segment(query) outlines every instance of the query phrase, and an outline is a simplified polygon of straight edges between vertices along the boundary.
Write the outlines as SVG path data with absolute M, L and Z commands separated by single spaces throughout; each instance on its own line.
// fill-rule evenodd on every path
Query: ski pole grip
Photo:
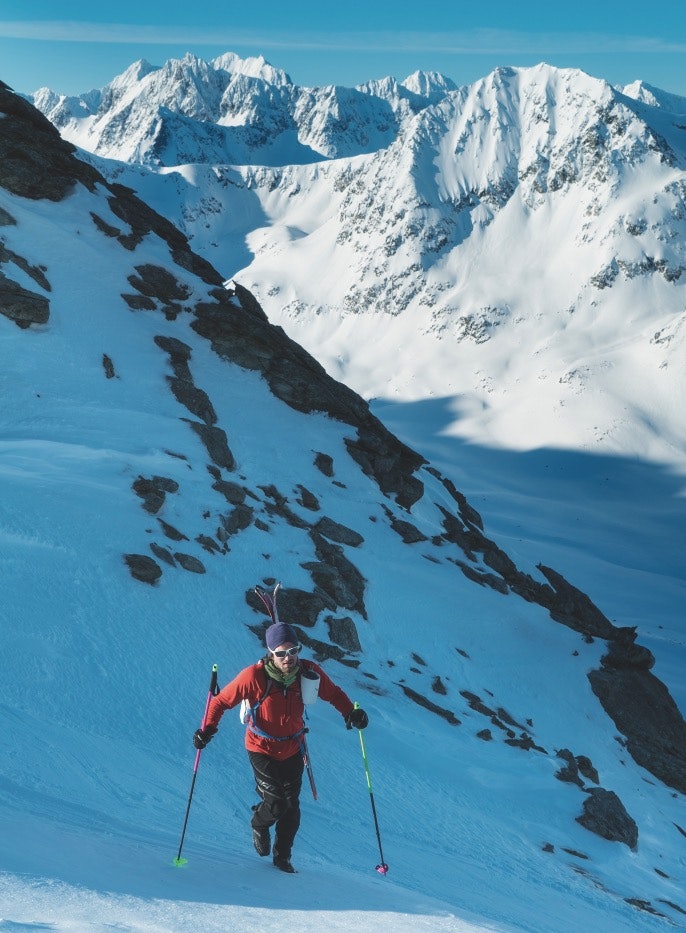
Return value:
M 218 668 L 217 664 L 214 664 L 212 669 L 211 680 L 201 725 L 204 730 L 206 722 L 211 700 L 218 692 L 217 682 L 218 678 Z

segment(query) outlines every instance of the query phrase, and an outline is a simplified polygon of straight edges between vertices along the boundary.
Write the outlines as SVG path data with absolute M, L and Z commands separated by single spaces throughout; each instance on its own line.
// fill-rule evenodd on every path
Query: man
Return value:
M 211 740 L 225 711 L 245 701 L 249 706 L 245 743 L 261 803 L 253 807 L 252 827 L 253 843 L 259 856 L 268 856 L 271 850 L 270 826 L 275 826 L 273 864 L 286 873 L 296 872 L 291 862 L 291 850 L 300 822 L 299 796 L 301 790 L 305 756 L 303 712 L 304 708 L 301 675 L 312 672 L 319 677 L 318 696 L 327 701 L 341 713 L 348 728 L 364 729 L 368 723 L 368 716 L 361 708 L 355 708 L 351 700 L 326 674 L 322 668 L 310 661 L 302 661 L 299 656 L 301 649 L 296 631 L 287 623 L 277 621 L 266 630 L 265 640 L 268 654 L 261 661 L 244 669 L 211 700 L 203 728 L 194 733 L 194 745 L 201 750 Z

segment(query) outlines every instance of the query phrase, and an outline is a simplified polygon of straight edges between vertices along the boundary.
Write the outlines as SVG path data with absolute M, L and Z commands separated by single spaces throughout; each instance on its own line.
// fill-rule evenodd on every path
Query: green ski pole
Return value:
M 359 734 L 363 760 L 365 769 L 367 783 L 369 791 L 372 811 L 375 826 L 381 861 L 376 867 L 376 871 L 385 876 L 390 869 L 384 859 L 383 854 L 379 827 L 375 804 L 373 791 L 364 738 L 361 728 Z M 354 705 L 355 710 L 360 707 L 357 701 Z
M 184 841 L 188 820 L 199 764 L 201 749 L 198 749 L 196 753 L 191 786 L 187 804 L 179 848 L 177 855 L 173 862 L 176 867 L 180 867 L 187 864 L 187 859 L 181 857 L 181 853 Z M 215 663 L 212 668 L 211 680 L 201 726 L 204 729 L 211 699 L 217 692 L 218 667 Z

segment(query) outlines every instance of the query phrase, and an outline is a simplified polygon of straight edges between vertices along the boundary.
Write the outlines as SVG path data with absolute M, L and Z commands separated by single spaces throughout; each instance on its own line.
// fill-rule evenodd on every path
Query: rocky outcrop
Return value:
M 571 584 L 561 574 L 539 563 L 538 568 L 551 584 L 552 591 L 542 590 L 545 595 L 543 604 L 548 608 L 553 619 L 585 635 L 607 639 L 620 637 L 621 630 L 614 626 L 594 604 L 589 597 Z
M 357 532 L 327 517 L 323 517 L 314 525 L 314 529 L 318 534 L 327 538 L 331 541 L 353 547 L 359 547 L 364 541 L 363 536 Z
M 327 616 L 324 621 L 327 626 L 330 640 L 342 647 L 347 652 L 351 652 L 356 653 L 362 650 L 356 626 L 352 618 L 348 616 L 344 617 Z
M 393 514 L 391 510 L 386 507 L 384 509 L 392 529 L 397 535 L 399 535 L 405 544 L 416 544 L 428 540 L 426 535 L 421 532 L 414 524 L 404 519 L 399 519 Z
M 133 578 L 141 582 L 151 585 L 155 585 L 162 575 L 162 569 L 153 558 L 146 555 L 134 554 L 125 554 L 124 559 Z
M 165 501 L 167 493 L 177 493 L 179 485 L 176 481 L 166 477 L 156 476 L 148 478 L 140 476 L 134 481 L 132 489 L 143 501 L 143 508 L 151 514 L 155 514 L 160 511 Z
M 450 725 L 460 725 L 461 722 L 452 711 L 440 706 L 405 684 L 398 684 L 405 695 L 416 704 L 439 716 L 447 721 Z
M 184 569 L 190 572 L 199 574 L 203 574 L 207 571 L 204 565 L 197 557 L 181 552 L 174 552 L 174 558 L 179 565 Z
M 129 284 L 138 291 L 138 295 L 122 295 L 133 310 L 160 310 L 168 320 L 173 320 L 185 309 L 181 303 L 190 296 L 190 290 L 187 286 L 180 284 L 174 275 L 164 268 L 150 264 L 136 266 L 136 274 L 128 277 Z
M 565 762 L 565 765 L 556 772 L 555 776 L 559 781 L 576 784 L 579 788 L 584 788 L 584 783 L 581 777 L 584 777 L 598 785 L 599 780 L 598 773 L 587 756 L 574 756 L 572 752 L 568 749 L 562 749 L 557 752 L 557 756 Z
M 189 363 L 191 356 L 191 348 L 178 339 L 160 336 L 155 336 L 155 343 L 168 354 L 174 375 L 168 379 L 172 392 L 178 401 L 187 408 L 189 412 L 199 418 L 208 426 L 216 424 L 217 416 L 211 401 L 206 393 L 195 385 L 190 370 Z
M 315 585 L 315 591 L 320 593 L 328 609 L 334 610 L 339 607 L 359 613 L 366 620 L 368 616 L 364 600 L 365 586 L 366 582 L 360 572 L 346 556 L 341 546 L 330 542 L 315 532 L 311 533 L 315 546 L 317 561 L 305 563 L 302 566 L 309 571 Z
M 16 323 L 19 327 L 24 328 L 37 324 L 45 324 L 49 321 L 50 309 L 49 300 L 37 293 L 27 289 L 0 273 L 0 313 Z
M 44 116 L 22 97 L 12 92 L 6 84 L 0 81 L 0 111 L 3 115 L 0 136 L 0 163 L 2 174 L 2 185 L 9 191 L 22 197 L 37 200 L 62 201 L 71 191 L 78 182 L 92 191 L 101 178 L 98 172 L 84 162 L 74 158 L 75 147 L 61 139 L 58 131 Z
M 115 378 L 116 374 L 113 361 L 109 355 L 103 352 L 102 359 L 102 363 L 106 378 L 109 379 Z
M 107 183 L 100 175 L 98 179 L 110 191 L 108 202 L 111 212 L 129 228 L 116 237 L 118 242 L 128 250 L 133 252 L 146 236 L 154 233 L 168 244 L 173 263 L 196 276 L 207 284 L 220 288 L 222 283 L 222 278 L 212 265 L 191 250 L 187 238 L 171 223 L 134 195 L 130 188 L 114 183 Z
M 582 814 L 576 819 L 580 824 L 592 832 L 608 840 L 621 842 L 633 850 L 637 849 L 638 841 L 638 828 L 634 820 L 627 812 L 619 797 L 614 792 L 599 788 L 592 788 L 584 801 Z
M 327 477 L 334 477 L 333 458 L 329 455 L 322 452 L 317 452 L 314 462 L 316 467 Z
M 686 723 L 665 685 L 643 666 L 637 668 L 612 666 L 608 652 L 600 670 L 591 671 L 588 676 L 592 688 L 607 713 L 626 740 L 626 747 L 636 762 L 663 782 L 681 793 L 686 795 Z

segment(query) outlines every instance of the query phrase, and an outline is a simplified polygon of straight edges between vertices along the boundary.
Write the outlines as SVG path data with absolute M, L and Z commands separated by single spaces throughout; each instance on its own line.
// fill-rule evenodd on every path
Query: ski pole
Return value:
M 181 853 L 184 841 L 195 784 L 200 760 L 201 749 L 197 749 L 193 771 L 193 775 L 187 804 L 179 848 L 177 855 L 173 862 L 176 867 L 180 867 L 187 864 L 187 859 L 181 857 Z M 205 709 L 202 720 L 201 729 L 204 729 L 211 699 L 217 692 L 218 667 L 215 663 L 212 668 L 212 674 Z
M 389 868 L 383 857 L 382 845 L 375 804 L 373 791 L 364 739 L 363 732 L 360 728 L 359 734 L 363 760 L 365 769 L 367 784 L 369 790 L 371 805 L 381 860 L 380 864 L 376 866 L 376 871 L 383 875 L 387 874 Z M 359 704 L 355 701 L 354 708 L 359 708 Z

